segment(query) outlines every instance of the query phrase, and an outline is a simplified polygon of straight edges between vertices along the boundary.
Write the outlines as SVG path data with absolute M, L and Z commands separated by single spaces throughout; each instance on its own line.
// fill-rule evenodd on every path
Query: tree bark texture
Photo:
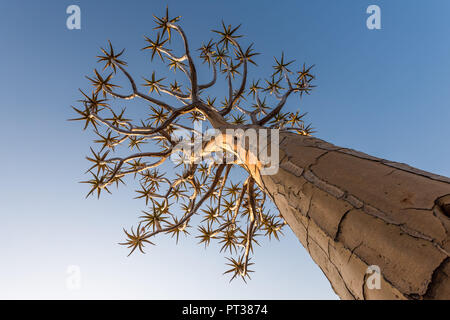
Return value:
M 450 299 L 450 243 L 449 239 L 450 221 L 450 179 L 416 169 L 407 165 L 376 158 L 354 150 L 338 147 L 316 138 L 283 132 L 280 136 L 280 169 L 276 175 L 261 175 L 255 170 L 250 170 L 258 183 L 271 197 L 290 227 L 329 280 L 335 292 L 343 299 Z M 368 288 L 367 279 L 370 275 L 366 270 L 373 265 L 379 266 L 382 284 L 379 289 Z

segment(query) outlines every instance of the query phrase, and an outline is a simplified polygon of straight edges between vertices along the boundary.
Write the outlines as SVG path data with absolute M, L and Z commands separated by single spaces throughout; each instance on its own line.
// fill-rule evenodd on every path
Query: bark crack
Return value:
M 450 218 L 450 194 L 448 194 L 443 196 L 442 196 L 437 199 L 436 198 L 435 204 L 440 208 L 444 215 Z
M 337 241 L 339 236 L 341 232 L 341 228 L 343 220 L 346 218 L 348 213 L 352 210 L 354 209 L 352 208 L 348 210 L 343 214 L 338 223 L 337 229 L 334 239 L 335 243 Z
M 445 183 L 450 184 L 450 178 L 434 174 L 421 170 L 414 168 L 402 163 L 391 161 L 386 160 L 381 158 L 377 158 L 355 150 L 347 148 L 340 148 L 335 146 L 330 143 L 331 147 L 324 147 L 319 145 L 324 144 L 329 144 L 318 138 L 309 137 L 306 141 L 310 141 L 314 140 L 312 145 L 307 146 L 312 147 L 325 151 L 330 152 L 335 152 L 366 160 L 373 161 L 392 168 L 406 172 L 412 173 L 430 179 L 434 181 L 439 181 Z
M 323 156 L 327 155 L 330 151 L 327 151 L 323 153 L 316 158 L 315 159 L 313 163 L 308 165 L 306 169 L 308 169 L 312 171 L 311 168 L 316 165 L 317 165 L 319 161 Z
M 315 243 L 318 248 L 325 254 L 328 259 L 328 260 L 333 267 L 334 267 L 346 289 L 348 293 L 352 296 L 354 300 L 358 300 L 357 299 L 355 295 L 348 287 L 342 275 L 337 267 L 332 260 L 329 254 L 322 248 L 320 246 L 312 237 L 311 240 L 311 241 Z M 329 247 L 329 243 L 328 241 L 328 245 Z M 308 242 L 309 243 L 309 239 Z M 309 246 L 309 244 L 307 245 Z M 329 252 L 329 249 L 328 250 Z
M 414 238 L 425 240 L 430 242 L 440 251 L 450 257 L 450 253 L 445 250 L 439 243 L 437 240 L 424 234 L 419 231 L 407 227 L 404 223 L 400 223 L 391 219 L 387 218 L 387 214 L 375 207 L 364 202 L 362 202 L 363 205 L 361 209 L 366 213 L 377 218 L 381 219 L 383 222 L 397 226 L 406 234 Z M 348 201 L 349 197 L 354 196 L 347 191 L 343 190 L 336 186 L 317 176 L 313 171 L 309 169 L 304 171 L 302 175 L 307 181 L 311 183 L 318 188 L 337 199 L 341 199 L 342 198 L 356 209 L 355 203 Z M 436 201 L 443 198 L 447 197 L 447 195 L 437 199 Z M 427 211 L 431 211 L 431 209 L 426 209 Z
M 362 293 L 363 300 L 366 300 L 366 296 L 365 287 L 366 287 L 365 285 L 367 280 L 366 277 L 367 279 L 367 274 L 365 274 L 363 278 L 362 287 L 361 289 Z
M 350 250 L 350 254 L 348 259 L 347 262 L 348 263 L 349 263 L 354 254 L 354 253 L 363 243 L 364 242 L 360 242 L 359 244 L 352 249 Z
M 440 272 L 443 272 L 443 270 L 446 265 L 446 264 L 450 262 L 450 258 L 448 257 L 447 257 L 443 259 L 443 260 L 439 265 L 433 272 L 431 276 L 431 278 L 426 291 L 424 295 L 421 297 L 425 298 L 429 298 L 433 299 L 434 297 L 432 296 L 434 287 L 435 287 L 436 283 L 436 279 Z

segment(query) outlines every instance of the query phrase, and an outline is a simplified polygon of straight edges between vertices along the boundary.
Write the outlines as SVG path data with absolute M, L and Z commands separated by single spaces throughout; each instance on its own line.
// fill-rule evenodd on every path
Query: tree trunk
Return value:
M 258 183 L 270 196 L 293 231 L 329 280 L 335 292 L 343 299 L 450 299 L 450 244 L 448 232 L 450 228 L 450 179 L 413 168 L 407 165 L 376 158 L 350 149 L 340 148 L 316 138 L 284 133 L 280 137 L 280 168 L 276 175 L 262 175 L 250 170 Z M 374 265 L 380 269 L 380 285 L 377 289 L 376 282 L 368 268 Z

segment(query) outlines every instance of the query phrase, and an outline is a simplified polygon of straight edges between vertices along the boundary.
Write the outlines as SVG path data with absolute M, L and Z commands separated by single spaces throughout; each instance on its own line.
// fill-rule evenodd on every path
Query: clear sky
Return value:
M 316 64 L 317 89 L 307 98 L 288 100 L 287 109 L 309 111 L 308 118 L 318 130 L 316 136 L 333 143 L 444 175 L 449 176 L 450 62 L 449 20 L 450 2 L 445 0 L 367 1 L 363 0 L 267 1 L 136 1 L 74 1 L 22 1 L 2 0 L 0 6 L 0 76 L 2 124 L 0 130 L 2 139 L 0 193 L 0 298 L 72 298 L 217 299 L 337 299 L 329 283 L 289 229 L 280 241 L 267 243 L 255 252 L 256 271 L 247 286 L 240 281 L 229 283 L 224 271 L 224 258 L 213 248 L 205 250 L 192 236 L 175 246 L 175 240 L 161 236 L 147 254 L 126 257 L 128 250 L 116 244 L 123 240 L 122 228 L 133 225 L 143 206 L 142 201 L 134 200 L 134 188 L 124 188 L 100 199 L 85 199 L 87 186 L 77 182 L 88 178 L 83 174 L 89 166 L 84 157 L 89 151 L 92 135 L 81 130 L 81 124 L 65 121 L 75 115 L 70 108 L 80 97 L 77 88 L 87 88 L 88 83 L 84 76 L 92 73 L 100 47 L 110 39 L 117 48 L 126 48 L 126 59 L 131 69 L 141 75 L 150 75 L 153 68 L 146 54 L 138 50 L 145 45 L 143 35 L 153 35 L 153 14 L 162 15 L 167 4 L 174 15 L 182 15 L 181 23 L 195 49 L 211 37 L 210 30 L 218 27 L 222 19 L 228 24 L 242 24 L 241 30 L 262 54 L 256 58 L 260 68 L 251 70 L 259 77 L 269 76 L 274 57 L 282 52 L 299 63 Z M 75 3 L 81 7 L 81 30 L 67 30 L 66 25 L 66 7 Z M 373 3 L 381 7 L 381 30 L 368 30 L 366 8 Z M 72 291 L 66 287 L 69 265 L 79 266 L 81 273 L 81 289 Z M 224 87 L 216 90 L 224 96 Z

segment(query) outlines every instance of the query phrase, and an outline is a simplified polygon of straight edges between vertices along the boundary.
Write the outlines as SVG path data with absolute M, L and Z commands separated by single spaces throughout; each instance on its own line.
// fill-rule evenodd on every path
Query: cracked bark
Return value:
M 373 157 L 351 149 L 337 147 L 319 139 L 282 132 L 280 139 L 280 168 L 277 174 L 263 176 L 256 170 L 249 170 L 260 185 L 270 196 L 291 228 L 327 277 L 336 293 L 343 299 L 450 299 L 450 264 L 449 260 L 450 244 L 448 233 L 450 226 L 450 179 L 420 170 L 407 165 Z M 377 264 L 381 270 L 381 289 L 368 289 L 365 283 L 367 267 Z

